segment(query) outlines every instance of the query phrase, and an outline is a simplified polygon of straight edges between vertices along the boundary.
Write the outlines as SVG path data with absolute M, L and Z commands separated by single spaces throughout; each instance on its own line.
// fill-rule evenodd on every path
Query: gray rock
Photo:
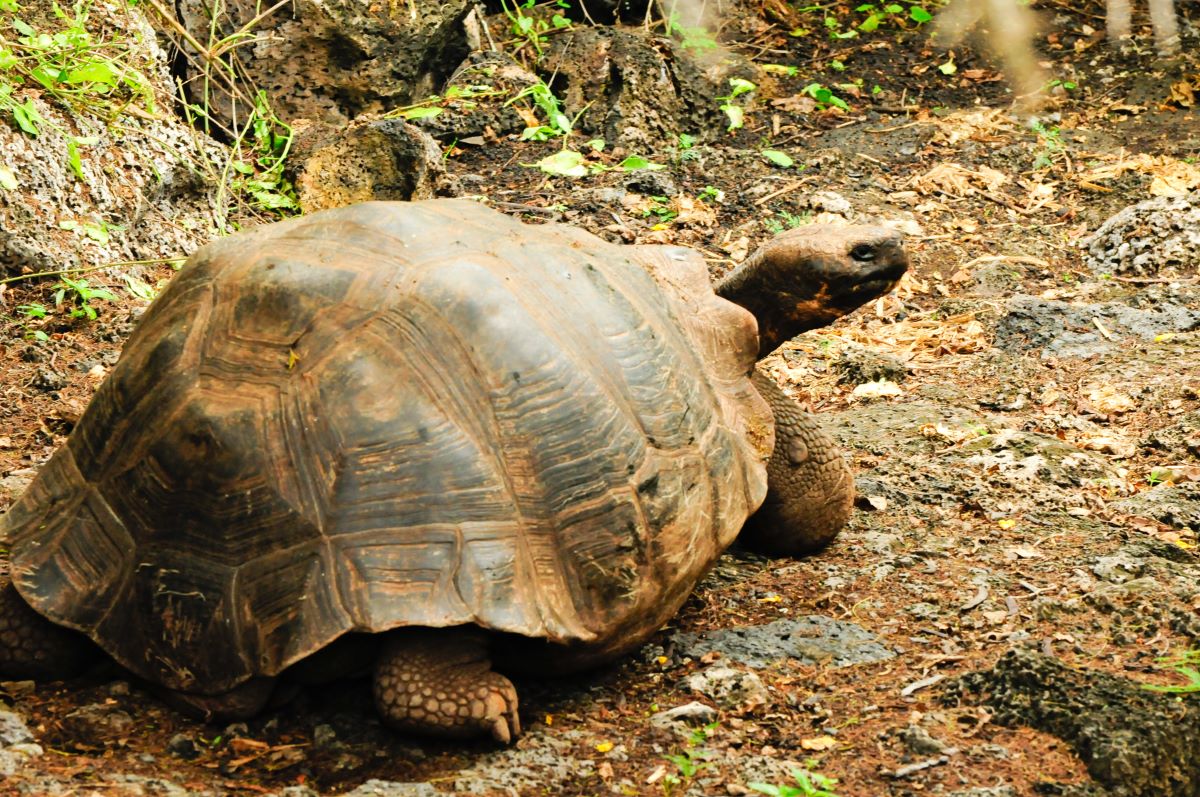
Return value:
M 228 0 L 214 24 L 205 0 L 184 0 L 174 5 L 182 25 L 201 42 L 210 41 L 210 29 L 215 26 L 215 39 L 225 38 L 257 18 L 254 44 L 238 49 L 238 58 L 250 79 L 242 86 L 258 86 L 269 94 L 274 112 L 286 122 L 302 119 L 339 126 L 361 114 L 391 110 L 436 93 L 470 51 L 462 22 L 472 7 L 470 0 L 416 0 L 412 2 L 376 4 L 343 0 L 297 0 L 260 19 L 264 7 L 253 0 Z M 185 89 L 193 101 L 202 102 L 201 91 L 207 89 L 207 104 L 214 118 L 227 127 L 234 118 L 245 120 L 253 109 L 232 100 L 219 81 L 204 83 L 204 61 L 190 58 L 186 67 Z
M 212 235 L 212 209 L 199 165 L 224 163 L 223 151 L 214 142 L 174 117 L 169 108 L 157 107 L 157 118 L 147 119 L 127 113 L 115 120 L 116 124 L 68 112 L 42 95 L 25 97 L 43 121 L 38 136 L 28 135 L 12 124 L 0 124 L 0 151 L 18 186 L 0 193 L 0 278 L 12 274 L 175 256 L 195 249 Z M 127 63 L 136 64 L 151 91 L 160 98 L 170 97 L 173 85 L 167 53 L 161 48 L 139 5 L 116 13 L 93 7 L 89 26 L 103 25 L 106 37 L 136 46 Z M 67 163 L 68 146 L 77 150 L 82 180 Z M 141 107 L 143 100 L 135 97 L 132 105 Z M 72 144 L 80 138 L 94 143 Z
M 999 429 L 993 434 L 986 434 L 962 444 L 958 450 L 969 455 L 966 462 L 991 475 L 991 481 L 1019 487 L 1030 483 L 1063 487 L 1077 487 L 1091 480 L 1116 478 L 1116 473 L 1106 460 L 1098 454 L 1083 451 L 1052 436 L 1012 429 Z
M 899 731 L 899 738 L 907 750 L 917 756 L 932 756 L 946 753 L 949 749 L 947 745 L 931 736 L 925 729 L 917 725 L 911 725 Z
M 1060 356 L 1087 357 L 1119 347 L 1124 339 L 1130 338 L 1147 341 L 1165 332 L 1183 332 L 1200 328 L 1200 311 L 1166 298 L 1146 308 L 1136 308 L 1117 302 L 1090 304 L 1076 304 L 1017 294 L 1008 301 L 1006 314 L 997 322 L 994 343 L 999 348 L 1016 354 L 1039 349 L 1042 356 Z M 1098 320 L 1113 339 L 1102 334 L 1095 324 Z
M 727 93 L 729 76 L 753 77 L 753 71 L 739 58 L 725 57 L 706 70 L 680 45 L 670 39 L 645 35 L 633 28 L 580 27 L 568 35 L 553 37 L 541 67 L 545 80 L 554 75 L 565 88 L 561 95 L 567 115 L 576 118 L 575 129 L 587 135 L 603 138 L 610 146 L 622 146 L 631 154 L 646 156 L 677 144 L 680 132 L 691 133 L 701 140 L 718 136 L 725 130 L 724 117 L 713 97 Z
M 199 752 L 193 739 L 189 736 L 182 733 L 174 735 L 169 741 L 167 745 L 167 752 L 175 756 L 185 759 L 191 759 L 197 756 Z
M 838 358 L 833 364 L 833 368 L 839 375 L 839 382 L 855 385 L 884 380 L 898 383 L 903 381 L 908 373 L 907 367 L 896 357 L 855 344 L 849 344 L 843 349 Z
M 805 770 L 803 762 L 759 755 L 741 753 L 729 757 L 729 763 L 744 783 L 763 783 L 780 786 L 794 784 L 793 770 Z
M 34 741 L 34 737 L 26 725 L 23 718 L 14 712 L 0 710 L 0 748 L 5 748 L 13 745 L 22 744 Z
M 345 125 L 315 124 L 302 128 L 296 138 L 288 169 L 303 210 L 308 213 L 370 200 L 408 200 L 432 198 L 442 187 L 448 187 L 440 150 L 430 135 L 400 119 L 362 118 Z
M 45 752 L 40 745 L 28 743 L 14 745 L 0 749 L 0 776 L 10 777 L 19 772 L 27 763 L 31 759 L 39 757 Z
M 845 197 L 838 193 L 828 190 L 815 192 L 806 198 L 806 204 L 814 210 L 843 215 L 847 217 L 852 213 L 852 205 Z
M 1168 267 L 1196 268 L 1200 263 L 1200 190 L 1183 197 L 1159 197 L 1125 208 L 1104 222 L 1096 232 L 1081 242 L 1086 248 L 1084 261 L 1093 271 L 1100 273 L 1153 275 Z
M 534 732 L 525 735 L 516 747 L 495 752 L 478 758 L 473 767 L 459 771 L 452 784 L 453 793 L 490 795 L 495 794 L 553 794 L 559 792 L 562 785 L 578 778 L 590 778 L 594 770 L 594 762 L 588 759 L 579 759 L 570 754 L 575 735 L 560 732 L 553 735 Z
M 126 712 L 106 704 L 89 704 L 67 714 L 61 719 L 62 731 L 75 738 L 90 740 L 110 734 L 125 734 L 134 727 L 134 719 Z
M 1121 584 L 1135 580 L 1144 574 L 1147 564 L 1145 560 L 1133 556 L 1127 551 L 1119 551 L 1112 555 L 1099 557 L 1091 569 L 1097 577 L 1114 584 Z
M 1060 737 L 1081 758 L 1092 778 L 1100 785 L 1123 797 L 1182 797 L 1195 794 L 1195 773 L 1200 770 L 1200 703 L 1147 690 L 1140 683 L 1101 672 L 1076 669 L 1050 656 L 1023 649 L 1012 649 L 1003 655 L 992 669 L 969 674 L 949 684 L 942 698 L 949 705 L 985 704 L 993 713 L 992 722 L 1003 727 L 1027 726 Z
M 651 724 L 663 728 L 672 728 L 682 724 L 696 726 L 716 721 L 718 714 L 715 708 L 699 702 L 692 702 L 674 708 L 658 712 L 652 715 L 650 719 Z
M 689 688 L 696 692 L 712 699 L 723 707 L 747 710 L 769 704 L 771 700 L 770 693 L 760 677 L 755 673 L 742 671 L 718 663 L 709 666 L 689 677 L 687 681 Z
M 1116 503 L 1114 506 L 1121 511 L 1134 515 L 1151 518 L 1179 530 L 1190 530 L 1200 532 L 1200 483 L 1186 482 L 1178 485 L 1168 484 L 1160 484 L 1152 489 Z
M 435 797 L 441 793 L 429 783 L 401 782 L 396 782 L 373 779 L 364 783 L 352 791 L 343 793 L 340 797 Z M 290 797 L 290 795 L 281 795 L 281 797 Z
M 794 659 L 804 664 L 828 663 L 838 667 L 882 661 L 893 658 L 895 654 L 882 644 L 877 637 L 860 626 L 819 615 L 811 615 L 801 618 L 780 620 L 758 626 L 746 626 L 701 633 L 676 633 L 673 637 L 677 652 L 697 659 L 709 652 L 719 652 L 727 660 L 759 669 L 774 663 Z

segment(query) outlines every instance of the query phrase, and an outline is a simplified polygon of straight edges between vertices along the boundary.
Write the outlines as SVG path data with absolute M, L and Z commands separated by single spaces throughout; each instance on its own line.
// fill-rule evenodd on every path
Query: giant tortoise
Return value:
M 770 379 L 755 372 L 756 361 L 802 330 L 820 326 L 891 289 L 908 265 L 897 232 L 877 227 L 802 227 L 779 234 L 713 289 L 700 254 L 672 246 L 619 246 L 565 225 L 528 226 L 472 201 L 438 200 L 412 203 L 367 203 L 273 224 L 211 244 L 196 253 L 150 307 L 70 437 L 0 522 L 11 552 L 11 581 L 0 582 L 0 676 L 46 678 L 68 674 L 103 652 L 183 705 L 210 716 L 248 716 L 264 706 L 276 677 L 353 640 L 372 643 L 375 700 L 384 721 L 402 730 L 447 736 L 491 735 L 504 742 L 519 734 L 516 689 L 492 667 L 561 672 L 606 661 L 643 643 L 667 620 L 757 509 L 748 544 L 773 553 L 802 553 L 827 543 L 848 518 L 853 490 L 850 471 L 828 437 Z

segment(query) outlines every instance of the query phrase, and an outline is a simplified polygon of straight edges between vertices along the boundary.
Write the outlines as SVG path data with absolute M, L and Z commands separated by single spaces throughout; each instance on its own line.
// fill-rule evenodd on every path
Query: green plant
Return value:
M 521 140 L 545 141 L 558 136 L 568 137 L 573 129 L 573 122 L 562 109 L 560 101 L 545 82 L 540 81 L 525 88 L 505 103 L 507 106 L 524 99 L 529 99 L 547 118 L 547 124 L 527 128 L 522 132 Z
M 867 18 L 856 27 L 859 31 L 865 33 L 874 32 L 883 22 L 890 22 L 902 28 L 906 27 L 909 20 L 915 22 L 918 26 L 932 20 L 930 12 L 920 5 L 912 5 L 906 10 L 904 6 L 898 3 L 887 3 L 880 5 L 867 3 L 856 7 L 855 11 L 868 14 Z
M 15 309 L 18 314 L 24 317 L 25 321 L 19 322 L 25 338 L 44 342 L 50 339 L 46 332 L 31 326 L 30 321 L 46 319 L 48 310 L 40 303 L 18 305 Z
M 22 132 L 30 136 L 39 136 L 44 129 L 52 129 L 67 140 L 66 166 L 82 181 L 86 181 L 79 147 L 97 144 L 98 138 L 76 135 L 43 117 L 30 93 L 55 102 L 69 112 L 93 116 L 110 123 L 122 113 L 137 108 L 144 114 L 154 113 L 154 94 L 146 78 L 132 63 L 129 49 L 124 42 L 97 38 L 86 28 L 90 2 L 75 2 L 70 15 L 55 1 L 51 7 L 62 28 L 51 32 L 38 30 L 15 15 L 2 21 L 18 33 L 11 39 L 0 24 L 0 115 L 8 115 Z M 17 188 L 16 176 L 7 167 L 0 177 L 0 187 L 10 190 Z M 0 1 L 0 12 L 14 14 L 20 9 L 15 0 Z
M 260 209 L 282 215 L 289 215 L 299 211 L 299 203 L 294 188 L 284 175 L 285 162 L 292 146 L 293 130 L 275 115 L 263 90 L 256 94 L 252 113 L 233 143 L 226 173 L 231 174 L 229 184 L 234 191 L 250 198 L 253 205 Z
M 1048 168 L 1053 165 L 1056 156 L 1064 152 L 1065 148 L 1061 136 L 1061 131 L 1056 127 L 1048 127 L 1038 120 L 1033 120 L 1030 124 L 1031 129 L 1038 135 L 1041 147 L 1036 153 L 1033 168 L 1038 169 Z
M 819 83 L 810 83 L 801 90 L 801 93 L 809 96 L 816 102 L 818 109 L 823 110 L 830 108 L 837 108 L 844 111 L 849 110 L 849 105 L 846 101 L 834 94 L 832 90 Z
M 648 196 L 650 204 L 642 210 L 643 217 L 655 216 L 660 223 L 667 223 L 674 220 L 678 215 L 678 211 L 672 207 L 669 198 L 664 196 Z
M 132 63 L 129 47 L 122 41 L 97 38 L 87 29 L 90 1 L 81 0 L 73 5 L 70 15 L 56 1 L 51 4 L 53 13 L 63 26 L 58 31 L 40 31 L 15 15 L 5 21 L 18 35 L 10 39 L 0 27 L 0 111 L 8 112 L 21 130 L 35 137 L 47 122 L 38 113 L 32 100 L 18 101 L 15 93 L 22 88 L 34 88 L 66 109 L 95 116 L 110 121 L 134 104 L 150 115 L 154 113 L 154 96 L 148 80 Z M 15 0 L 0 3 L 0 11 L 15 14 L 20 9 Z
M 1055 88 L 1061 88 L 1067 92 L 1075 90 L 1077 86 L 1076 82 L 1057 79 L 1053 79 L 1048 82 L 1045 88 L 1047 90 L 1051 90 Z
M 469 111 L 479 105 L 474 99 L 481 97 L 497 96 L 504 93 L 490 85 L 468 85 L 464 86 L 450 85 L 442 95 L 431 95 L 421 102 L 395 109 L 384 114 L 384 118 L 402 118 L 409 121 L 436 117 L 452 104 Z
M 744 127 L 744 108 L 734 103 L 734 99 L 744 94 L 754 91 L 758 87 L 753 82 L 739 78 L 730 78 L 729 81 L 731 89 L 728 95 L 716 97 L 716 100 L 721 103 L 718 109 L 726 114 L 729 121 L 727 130 L 731 131 Z
M 806 224 L 811 223 L 811 213 L 805 212 L 799 215 L 793 214 L 785 210 L 781 210 L 776 213 L 781 218 L 777 219 L 769 218 L 764 221 L 764 224 L 772 234 L 777 234 L 787 229 L 795 228 Z
M 764 72 L 771 74 L 776 74 L 788 77 L 796 77 L 799 73 L 799 68 L 795 66 L 776 64 L 765 64 L 761 67 Z
M 782 168 L 788 168 L 794 166 L 794 160 L 788 155 L 782 151 L 770 149 L 765 149 L 760 152 L 766 160 Z
M 1142 684 L 1142 688 L 1151 691 L 1172 694 L 1187 694 L 1200 692 L 1200 673 L 1194 665 L 1200 665 L 1200 649 L 1191 649 L 1172 656 L 1155 658 L 1155 662 L 1161 666 L 1172 669 L 1187 679 L 1188 683 L 1180 685 L 1169 685 L 1163 686 L 1151 684 Z
M 95 300 L 100 300 L 113 302 L 117 301 L 117 297 L 107 289 L 100 287 L 92 287 L 86 279 L 73 279 L 63 276 L 58 284 L 54 286 L 54 302 L 57 307 L 61 307 L 65 303 L 70 306 L 70 315 L 74 318 L 86 318 L 94 321 L 98 316 L 97 312 L 91 303 Z
M 663 779 L 664 793 L 668 793 L 675 786 L 687 783 L 700 772 L 714 766 L 710 759 L 714 756 L 713 752 L 701 746 L 715 733 L 719 726 L 719 722 L 713 722 L 692 731 L 681 753 L 664 756 L 665 759 L 675 765 L 677 774 L 668 774 Z
M 797 785 L 777 785 L 755 782 L 747 784 L 749 788 L 772 797 L 839 797 L 836 793 L 830 790 L 837 783 L 836 779 L 831 778 L 811 770 L 814 762 L 808 762 L 809 770 L 792 769 L 791 773 Z
M 571 21 L 559 12 L 553 12 L 548 22 L 542 14 L 525 12 L 535 10 L 535 0 L 526 0 L 522 3 L 514 2 L 511 8 L 505 0 L 501 0 L 501 6 L 505 15 L 509 19 L 511 32 L 516 36 L 517 50 L 521 49 L 527 43 L 533 46 L 539 59 L 543 54 L 543 46 L 549 42 L 547 34 L 561 30 L 570 29 Z M 569 8 L 569 4 L 562 0 L 556 0 L 555 5 L 560 8 Z
M 677 12 L 678 0 L 674 1 L 665 16 L 665 25 L 667 34 L 678 41 L 683 48 L 691 50 L 696 53 L 713 51 L 719 49 L 719 44 L 708 29 L 702 25 L 694 26 L 683 24 L 681 15 Z
M 698 193 L 697 198 L 703 201 L 720 203 L 724 201 L 725 192 L 710 185 L 707 185 Z

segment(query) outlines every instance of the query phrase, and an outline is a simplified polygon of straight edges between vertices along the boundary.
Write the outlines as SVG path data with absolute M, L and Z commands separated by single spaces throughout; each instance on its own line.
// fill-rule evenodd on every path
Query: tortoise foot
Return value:
M 258 715 L 266 706 L 274 691 L 276 678 L 251 678 L 230 691 L 214 695 L 200 695 L 159 687 L 153 689 L 164 702 L 182 713 L 203 721 L 226 722 L 246 720 Z
M 493 672 L 484 637 L 471 628 L 404 630 L 394 632 L 385 644 L 377 660 L 374 677 L 374 690 L 376 706 L 385 722 L 398 730 L 425 735 L 455 738 L 465 738 L 489 734 L 500 743 L 509 743 L 520 734 L 517 693 L 512 683 L 499 673 Z
M 94 644 L 80 633 L 54 624 L 30 608 L 7 577 L 0 580 L 0 678 L 12 679 L 55 680 L 78 675 L 100 659 L 100 653 Z
M 768 494 L 761 508 L 751 517 L 740 536 L 741 541 L 749 548 L 768 554 L 794 556 L 815 552 L 833 540 L 849 519 L 854 497 L 854 480 L 848 465 L 833 439 L 822 429 L 817 420 L 786 395 L 770 376 L 756 370 L 752 382 L 771 407 L 776 423 L 776 437 L 774 449 L 768 464 Z

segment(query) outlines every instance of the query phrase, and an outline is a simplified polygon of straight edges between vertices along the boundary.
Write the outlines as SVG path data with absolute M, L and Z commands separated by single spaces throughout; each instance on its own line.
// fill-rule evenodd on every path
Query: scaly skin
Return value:
M 399 730 L 424 735 L 457 738 L 466 738 L 488 733 L 499 742 L 508 743 L 520 734 L 517 693 L 511 681 L 491 669 L 485 634 L 466 628 L 422 629 L 392 631 L 377 660 L 374 681 L 375 705 L 386 723 Z
M 854 483 L 851 471 L 836 444 L 813 416 L 805 412 L 765 373 L 757 370 L 753 378 L 754 385 L 771 407 L 776 423 L 775 445 L 768 466 L 768 494 L 762 506 L 748 521 L 739 538 L 749 548 L 770 555 L 796 556 L 814 552 L 830 543 L 849 519 L 854 496 Z
M 80 674 L 100 658 L 100 652 L 86 637 L 74 631 L 57 625 L 44 618 L 29 607 L 8 578 L 0 579 L 0 678 L 14 680 L 19 679 L 56 680 Z

